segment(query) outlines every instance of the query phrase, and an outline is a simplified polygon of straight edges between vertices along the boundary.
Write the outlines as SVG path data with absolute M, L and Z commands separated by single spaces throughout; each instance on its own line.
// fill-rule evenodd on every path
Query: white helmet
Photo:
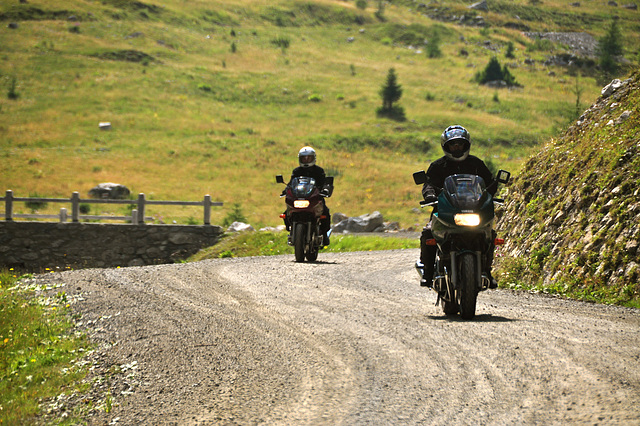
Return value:
M 300 167 L 310 167 L 316 164 L 316 153 L 314 149 L 308 146 L 301 148 L 298 155 Z

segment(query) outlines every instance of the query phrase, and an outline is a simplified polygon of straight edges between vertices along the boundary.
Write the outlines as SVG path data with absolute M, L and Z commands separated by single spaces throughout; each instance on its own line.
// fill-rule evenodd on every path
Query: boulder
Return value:
M 332 232 L 337 233 L 350 233 L 369 232 L 373 232 L 377 229 L 383 226 L 384 222 L 383 216 L 380 212 L 376 211 L 375 212 L 357 217 L 350 217 L 341 221 L 332 227 Z
M 255 231 L 255 229 L 249 224 L 248 224 L 241 222 L 234 222 L 228 227 L 227 232 L 240 232 L 251 231 Z
M 601 94 L 603 98 L 606 98 L 612 95 L 615 91 L 621 87 L 622 87 L 623 83 L 618 79 L 614 79 L 613 81 L 606 86 L 601 90 Z
M 89 196 L 93 198 L 108 199 L 124 199 L 128 198 L 130 194 L 130 190 L 125 186 L 120 184 L 114 183 L 101 183 L 96 186 L 89 191 Z
M 467 7 L 470 9 L 477 10 L 488 11 L 489 9 L 486 0 L 482 0 L 482 1 L 475 3 Z

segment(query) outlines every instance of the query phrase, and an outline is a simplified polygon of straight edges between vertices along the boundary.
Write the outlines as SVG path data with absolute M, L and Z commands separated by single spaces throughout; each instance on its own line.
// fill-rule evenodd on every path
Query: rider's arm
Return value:
M 442 189 L 442 186 L 438 184 L 439 180 L 444 180 L 439 178 L 440 173 L 439 168 L 432 163 L 428 169 L 426 173 L 426 181 L 423 186 L 422 190 L 422 194 L 425 200 L 429 199 L 437 198 Z
M 482 160 L 478 171 L 478 175 L 483 178 L 487 186 L 487 190 L 493 197 L 497 191 L 497 181 L 495 181 L 493 175 L 484 162 Z

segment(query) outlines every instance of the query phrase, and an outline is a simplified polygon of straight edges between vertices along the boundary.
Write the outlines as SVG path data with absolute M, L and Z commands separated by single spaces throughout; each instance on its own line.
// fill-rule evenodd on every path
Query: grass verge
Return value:
M 601 282 L 597 282 L 593 279 L 559 276 L 555 279 L 553 278 L 543 279 L 546 275 L 540 272 L 540 267 L 533 258 L 528 260 L 523 257 L 519 258 L 503 258 L 498 261 L 496 267 L 496 275 L 501 288 L 505 288 L 528 291 L 534 293 L 547 294 L 581 301 L 604 304 L 617 305 L 633 308 L 640 308 L 640 300 L 634 290 L 635 285 L 631 284 L 620 287 L 614 286 L 608 286 Z
M 271 255 L 294 254 L 293 247 L 287 245 L 287 232 L 275 232 L 261 231 L 259 232 L 246 232 L 230 234 L 225 234 L 220 242 L 214 246 L 202 250 L 190 258 L 189 261 L 197 261 L 207 259 L 231 257 L 262 256 Z M 331 239 L 331 245 L 321 251 L 326 252 L 342 252 L 365 251 L 400 249 L 419 248 L 419 239 L 383 236 L 334 235 Z
M 87 372 L 81 360 L 88 345 L 86 338 L 72 332 L 73 326 L 69 317 L 69 302 L 64 292 L 59 292 L 52 296 L 36 296 L 36 289 L 28 285 L 29 276 L 20 276 L 12 269 L 0 271 L 0 424 L 33 424 L 36 418 L 46 415 L 48 421 L 64 424 L 75 424 L 74 414 L 55 406 L 55 398 L 62 393 L 73 392 Z M 47 406 L 44 401 L 54 401 L 53 405 Z

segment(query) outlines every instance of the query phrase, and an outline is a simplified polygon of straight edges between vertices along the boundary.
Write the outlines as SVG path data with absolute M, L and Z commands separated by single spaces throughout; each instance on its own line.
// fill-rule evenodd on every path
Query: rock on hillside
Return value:
M 524 283 L 528 286 L 541 287 L 552 292 L 568 293 L 587 298 L 594 294 L 622 302 L 640 299 L 638 242 L 640 235 L 640 70 L 625 81 L 615 80 L 602 90 L 602 95 L 563 136 L 547 144 L 539 154 L 529 159 L 510 186 L 504 213 L 498 225 L 498 232 L 507 239 L 496 263 L 504 284 L 515 286 Z

